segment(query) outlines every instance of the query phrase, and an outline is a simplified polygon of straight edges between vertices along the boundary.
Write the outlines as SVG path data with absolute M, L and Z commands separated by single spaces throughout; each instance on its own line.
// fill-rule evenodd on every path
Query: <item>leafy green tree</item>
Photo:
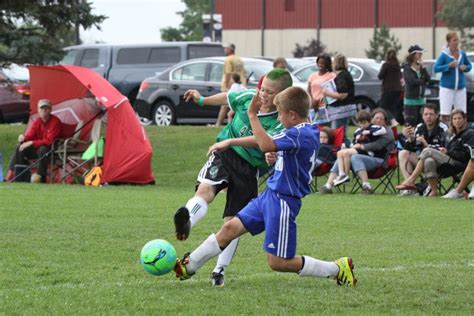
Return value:
M 314 39 L 308 41 L 308 45 L 307 46 L 303 46 L 296 43 L 296 47 L 294 51 L 293 52 L 293 56 L 299 58 L 304 57 L 308 57 L 317 56 L 322 53 L 326 52 L 326 46 L 318 40 Z
M 74 33 L 75 28 L 80 26 L 85 29 L 95 26 L 100 29 L 100 23 L 108 17 L 101 15 L 92 15 L 91 10 L 91 4 L 82 0 L 1 0 L 0 5 L 0 62 L 6 62 L 42 64 L 58 61 L 63 57 L 62 47 L 72 44 L 75 38 Z
M 369 50 L 365 50 L 366 56 L 370 58 L 383 60 L 389 48 L 394 48 L 397 52 L 401 49 L 401 45 L 396 37 L 392 34 L 390 34 L 390 29 L 384 25 L 380 28 L 375 28 L 372 39 L 369 42 Z
M 164 41 L 201 41 L 203 37 L 203 27 L 202 14 L 211 14 L 212 0 L 180 0 L 186 4 L 186 9 L 177 13 L 179 15 L 183 18 L 183 20 L 178 28 L 169 27 L 161 29 L 161 39 Z
M 459 32 L 461 43 L 464 49 L 469 50 L 474 49 L 474 34 L 472 34 L 471 30 L 474 26 L 474 0 L 445 0 L 442 4 L 442 8 L 438 16 L 449 28 L 454 29 Z

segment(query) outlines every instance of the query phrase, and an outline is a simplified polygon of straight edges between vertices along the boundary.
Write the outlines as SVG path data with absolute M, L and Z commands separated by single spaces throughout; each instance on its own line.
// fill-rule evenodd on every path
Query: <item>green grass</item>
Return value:
M 293 314 L 471 314 L 474 309 L 472 297 L 474 290 L 474 217 L 472 201 L 385 195 L 366 196 L 343 194 L 324 195 L 312 194 L 304 199 L 298 222 L 298 253 L 310 255 L 324 260 L 333 260 L 342 255 L 353 256 L 359 283 L 357 288 L 338 287 L 333 280 L 299 277 L 295 275 L 272 272 L 267 266 L 265 254 L 261 248 L 263 236 L 245 236 L 240 244 L 237 255 L 228 271 L 225 289 L 210 288 L 209 275 L 216 263 L 213 259 L 189 281 L 179 282 L 170 274 L 160 277 L 147 274 L 138 263 L 141 247 L 150 239 L 163 238 L 172 242 L 180 254 L 193 249 L 209 235 L 220 227 L 225 195 L 220 194 L 211 206 L 207 217 L 194 228 L 189 241 L 179 242 L 174 239 L 172 217 L 175 209 L 186 201 L 193 193 L 196 174 L 205 160 L 205 153 L 218 129 L 182 126 L 167 128 L 147 128 L 154 148 L 153 167 L 157 184 L 153 186 L 111 186 L 99 188 L 65 185 L 0 184 L 0 235 L 2 254 L 0 258 L 0 314 L 139 314 Z M 0 126 L 0 151 L 9 156 L 22 126 Z

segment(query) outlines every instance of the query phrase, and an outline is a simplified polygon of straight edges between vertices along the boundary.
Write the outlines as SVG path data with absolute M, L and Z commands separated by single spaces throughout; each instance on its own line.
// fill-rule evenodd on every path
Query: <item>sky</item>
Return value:
M 101 25 L 101 31 L 95 28 L 90 29 L 86 31 L 81 30 L 81 38 L 84 44 L 90 44 L 99 41 L 111 44 L 128 44 L 151 43 L 161 42 L 160 33 L 160 29 L 170 26 L 177 28 L 183 19 L 176 12 L 184 10 L 185 6 L 181 0 L 87 0 L 91 3 L 92 9 L 92 13 L 98 15 L 105 15 L 109 17 Z

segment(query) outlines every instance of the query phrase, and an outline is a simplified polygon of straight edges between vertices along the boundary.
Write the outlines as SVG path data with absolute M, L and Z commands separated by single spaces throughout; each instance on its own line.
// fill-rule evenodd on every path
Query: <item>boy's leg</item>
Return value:
M 257 170 L 239 157 L 235 159 L 229 160 L 228 169 L 229 181 L 226 204 L 224 211 L 224 222 L 228 222 L 254 198 L 258 195 Z M 236 252 L 239 242 L 239 238 L 235 238 L 219 256 L 215 267 L 210 277 L 212 286 L 222 287 L 225 283 L 224 271 L 230 264 Z
M 222 152 L 211 155 L 206 163 L 199 172 L 197 180 L 198 181 L 195 196 L 188 201 L 185 206 L 179 207 L 174 216 L 174 220 L 176 232 L 176 236 L 178 240 L 186 240 L 190 233 L 191 227 L 193 226 L 207 214 L 208 204 L 212 202 L 218 192 L 227 186 L 229 179 L 228 174 L 224 166 L 227 156 L 226 152 Z
M 189 278 L 201 267 L 208 261 L 222 252 L 222 250 L 226 248 L 232 240 L 247 232 L 239 218 L 235 217 L 230 221 L 224 224 L 219 232 L 215 234 L 211 234 L 207 239 L 190 254 L 181 260 L 177 259 L 177 263 L 175 267 L 175 272 L 177 277 L 183 280 Z
M 229 244 L 222 252 L 218 257 L 217 261 L 216 266 L 211 274 L 211 280 L 212 286 L 223 287 L 225 282 L 224 278 L 225 270 L 230 264 L 236 252 L 239 242 L 240 238 L 238 237 L 233 239 Z M 230 221 L 233 217 L 225 217 L 224 222 Z
M 268 262 L 271 269 L 280 272 L 292 272 L 297 273 L 302 276 L 315 276 L 328 278 L 329 277 L 335 278 L 342 283 L 354 285 L 355 283 L 352 271 L 352 259 L 349 269 L 340 267 L 343 263 L 347 263 L 348 258 L 344 259 L 338 259 L 342 263 L 334 262 L 327 262 L 319 260 L 306 256 L 295 256 L 297 240 L 297 231 L 296 218 L 299 212 L 301 205 L 301 200 L 297 198 L 285 197 L 273 193 L 267 197 L 262 205 L 264 210 L 265 228 L 264 250 L 268 253 Z

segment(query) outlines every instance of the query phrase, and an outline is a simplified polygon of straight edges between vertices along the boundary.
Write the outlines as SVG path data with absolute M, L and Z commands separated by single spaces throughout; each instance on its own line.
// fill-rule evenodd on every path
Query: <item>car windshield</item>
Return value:
M 26 67 L 15 64 L 11 64 L 11 65 L 2 68 L 2 72 L 11 80 L 16 81 L 28 81 L 29 79 L 29 72 L 27 68 Z

